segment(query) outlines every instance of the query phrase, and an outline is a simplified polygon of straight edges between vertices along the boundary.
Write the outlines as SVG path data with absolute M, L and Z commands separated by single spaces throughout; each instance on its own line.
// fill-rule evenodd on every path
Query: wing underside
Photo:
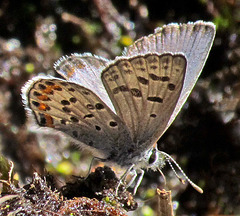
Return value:
M 166 54 L 149 54 L 126 58 L 119 59 L 103 71 L 102 76 L 103 82 L 114 106 L 118 115 L 128 127 L 131 133 L 134 143 L 143 143 L 149 140 L 150 145 L 152 144 L 152 140 L 156 141 L 162 135 L 175 107 L 180 95 L 186 70 L 186 58 L 181 54 L 174 55 L 170 53 Z

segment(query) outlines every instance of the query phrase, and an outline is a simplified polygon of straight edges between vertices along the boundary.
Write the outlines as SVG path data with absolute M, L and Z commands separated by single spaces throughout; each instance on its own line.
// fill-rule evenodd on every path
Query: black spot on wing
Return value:
M 78 100 L 74 97 L 72 97 L 68 100 L 72 103 L 76 103 L 77 101 Z
M 75 89 L 73 88 L 68 88 L 68 91 L 73 92 L 75 92 Z
M 104 105 L 100 103 L 96 103 L 98 104 L 95 104 L 96 109 L 100 110 L 104 109 Z
M 89 118 L 93 118 L 95 116 L 92 114 L 88 114 L 83 117 L 84 119 Z
M 32 101 L 31 103 L 36 107 L 39 107 L 40 105 L 40 103 L 36 101 Z
M 175 90 L 175 85 L 171 83 L 169 84 L 168 85 L 168 89 L 171 91 Z
M 77 123 L 79 122 L 78 118 L 77 118 L 73 116 L 71 116 L 70 119 L 72 122 Z
M 100 131 L 101 129 L 101 127 L 97 125 L 95 126 L 96 130 Z
M 117 122 L 113 121 L 110 121 L 109 124 L 111 127 L 116 127 L 118 125 Z
M 72 111 L 67 107 L 63 107 L 62 110 L 66 113 L 70 113 Z
M 131 92 L 134 97 L 142 97 L 142 93 L 139 89 L 133 88 L 132 87 Z
M 150 117 L 155 118 L 156 118 L 157 115 L 153 113 L 154 114 L 150 114 Z
M 149 73 L 149 76 L 152 80 L 157 81 L 161 80 L 161 77 L 151 73 L 150 75 Z
M 148 97 L 147 99 L 148 101 L 162 103 L 163 101 L 163 99 L 159 97 Z
M 61 103 L 63 105 L 70 105 L 70 102 L 66 100 L 62 100 Z
M 140 83 L 144 85 L 148 85 L 149 82 L 148 79 L 144 78 L 145 77 L 138 76 L 137 78 Z
M 39 89 L 44 90 L 48 87 L 44 86 L 46 85 L 40 84 L 38 85 Z

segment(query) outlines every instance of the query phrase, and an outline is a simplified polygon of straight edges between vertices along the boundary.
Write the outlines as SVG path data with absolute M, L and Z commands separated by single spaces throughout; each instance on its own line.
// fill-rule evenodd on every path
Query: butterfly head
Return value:
M 134 165 L 134 169 L 138 170 L 139 169 L 146 169 L 146 170 L 150 169 L 154 171 L 161 169 L 165 166 L 166 158 L 156 147 L 153 147 L 148 150 L 140 157 L 136 159 L 136 164 Z
M 189 178 L 184 172 L 178 163 L 168 154 L 162 151 L 158 151 L 157 147 L 152 147 L 152 148 L 145 152 L 145 153 L 136 163 L 131 165 L 127 172 L 124 176 L 125 178 L 130 172 L 133 176 L 128 185 L 128 187 L 131 186 L 134 181 L 139 173 L 140 173 L 140 175 L 134 187 L 134 191 L 133 193 L 135 194 L 139 186 L 140 185 L 145 172 L 144 170 L 146 170 L 150 169 L 154 171 L 159 171 L 165 179 L 164 175 L 161 170 L 166 164 L 167 161 L 168 163 L 178 179 L 184 184 L 186 179 L 192 187 L 200 193 L 203 193 L 203 190 L 197 185 L 189 179 Z M 185 180 L 183 180 L 177 173 L 174 167 L 175 166 L 180 171 Z

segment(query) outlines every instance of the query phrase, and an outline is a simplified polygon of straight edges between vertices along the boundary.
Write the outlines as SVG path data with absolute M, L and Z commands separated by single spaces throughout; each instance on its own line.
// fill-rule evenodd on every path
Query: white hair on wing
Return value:
M 63 79 L 57 78 L 50 75 L 41 75 L 43 74 L 36 76 L 31 79 L 27 81 L 21 89 L 22 94 L 21 92 L 22 101 L 28 117 L 30 116 L 31 118 L 35 118 L 33 114 L 33 111 L 30 109 L 28 103 L 29 105 L 28 97 L 29 87 L 30 89 L 32 85 L 37 81 L 41 79 L 56 79 L 61 81 L 65 81 Z

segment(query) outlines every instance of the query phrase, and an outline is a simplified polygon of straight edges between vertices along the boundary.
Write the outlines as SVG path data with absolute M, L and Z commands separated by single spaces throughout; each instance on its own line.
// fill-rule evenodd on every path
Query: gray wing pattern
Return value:
M 198 21 L 194 23 L 190 22 L 186 24 L 170 24 L 156 29 L 154 34 L 147 36 L 143 37 L 135 42 L 134 44 L 126 49 L 124 53 L 125 56 L 135 56 L 140 54 L 153 53 L 164 53 L 168 52 L 173 53 L 183 53 L 187 60 L 187 69 L 184 82 L 182 91 L 173 113 L 168 123 L 167 129 L 173 121 L 179 112 L 182 106 L 191 92 L 197 80 L 201 73 L 203 67 L 207 58 L 213 42 L 215 35 L 216 30 L 214 24 L 210 22 Z
M 149 54 L 126 58 L 119 59 L 104 70 L 102 74 L 103 82 L 112 101 L 118 115 L 131 131 L 133 142 L 139 144 L 147 142 L 151 145 L 153 141 L 155 142 L 162 134 L 172 114 L 180 95 L 186 70 L 186 58 L 181 54 L 174 55 L 170 53 L 161 55 L 155 54 Z

